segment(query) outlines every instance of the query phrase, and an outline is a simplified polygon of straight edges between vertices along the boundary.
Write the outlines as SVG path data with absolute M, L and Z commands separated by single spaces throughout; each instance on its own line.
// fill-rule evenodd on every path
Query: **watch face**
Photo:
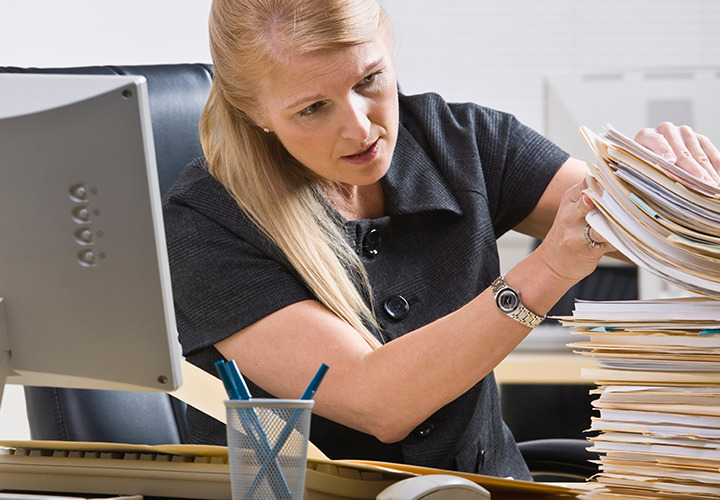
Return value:
M 496 300 L 497 305 L 501 311 L 506 313 L 510 313 L 516 310 L 519 304 L 519 296 L 513 289 L 505 288 L 498 293 Z

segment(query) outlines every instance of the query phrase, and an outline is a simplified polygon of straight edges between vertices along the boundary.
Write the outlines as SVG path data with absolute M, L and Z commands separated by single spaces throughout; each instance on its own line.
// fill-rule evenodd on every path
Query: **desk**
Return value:
M 0 442 L 0 487 L 16 491 L 49 492 L 78 492 L 89 498 L 118 495 L 193 499 L 230 500 L 230 475 L 226 451 L 221 447 L 201 447 L 189 445 L 171 446 L 146 446 L 103 443 L 56 442 L 28 441 L 24 442 Z M 358 461 L 337 461 L 311 458 L 308 462 L 306 481 L 307 500 L 337 500 L 341 499 L 372 500 L 389 485 L 417 474 L 434 474 L 451 472 L 408 465 Z M 491 492 L 494 500 L 574 498 L 575 494 L 565 487 L 462 473 L 453 473 L 479 483 Z M 571 484 L 572 488 L 585 488 L 586 482 Z
M 533 384 L 562 385 L 566 384 L 581 385 L 592 385 L 594 381 L 585 379 L 581 375 L 582 368 L 595 368 L 595 361 L 590 357 L 575 353 L 566 345 L 572 342 L 579 342 L 589 338 L 582 335 L 572 334 L 569 328 L 560 326 L 548 321 L 535 329 L 495 369 L 495 376 L 499 384 Z
M 591 357 L 573 353 L 568 350 L 568 352 L 541 352 L 537 353 L 527 352 L 513 352 L 495 368 L 495 378 L 499 384 L 555 384 L 592 385 L 594 381 L 583 378 L 581 374 L 582 368 L 595 368 L 595 362 Z
M 152 500 L 154 497 L 144 497 L 140 495 L 124 496 L 74 496 L 58 495 L 39 493 L 28 493 L 22 492 L 4 493 L 0 489 L 0 500 Z M 576 493 L 571 496 L 551 494 L 543 495 L 534 495 L 530 497 L 533 500 L 566 500 L 576 498 L 584 492 L 592 491 L 597 485 L 597 483 L 590 483 L 578 485 L 557 483 L 558 486 L 575 488 Z M 500 497 L 493 497 L 492 500 L 528 500 L 528 497 L 522 495 L 515 497 L 504 495 Z M 174 499 L 164 498 L 161 500 L 172 500 Z

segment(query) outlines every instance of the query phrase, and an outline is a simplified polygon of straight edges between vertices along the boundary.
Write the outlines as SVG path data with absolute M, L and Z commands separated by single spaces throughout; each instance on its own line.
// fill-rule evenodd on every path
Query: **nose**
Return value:
M 363 143 L 367 141 L 370 135 L 371 121 L 369 117 L 369 106 L 366 100 L 357 95 L 351 95 L 348 99 L 346 104 L 344 113 L 342 113 L 341 134 L 344 139 L 348 139 L 359 143 Z

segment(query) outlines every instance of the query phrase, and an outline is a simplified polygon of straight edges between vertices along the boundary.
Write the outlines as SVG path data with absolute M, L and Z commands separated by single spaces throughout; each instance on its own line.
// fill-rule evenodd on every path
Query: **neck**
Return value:
M 381 183 L 378 181 L 370 185 L 364 186 L 359 186 L 343 184 L 335 184 L 332 190 L 328 194 L 332 203 L 342 216 L 348 221 L 372 218 L 378 218 L 385 215 L 384 206 L 384 198 Z

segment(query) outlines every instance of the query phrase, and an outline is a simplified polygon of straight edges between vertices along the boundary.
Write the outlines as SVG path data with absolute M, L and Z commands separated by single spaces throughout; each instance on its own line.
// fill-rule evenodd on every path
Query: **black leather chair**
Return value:
M 187 163 L 201 155 L 201 150 L 197 128 L 199 118 L 208 96 L 212 80 L 212 66 L 204 64 L 172 64 L 170 65 L 124 66 L 96 66 L 61 68 L 34 68 L 0 67 L 0 73 L 88 74 L 109 75 L 143 75 L 147 81 L 152 125 L 161 193 L 165 194 Z
M 164 393 L 89 390 L 41 387 L 25 387 L 25 394 L 31 435 L 32 439 L 114 442 L 142 444 L 176 444 L 186 442 L 185 404 Z M 212 80 L 212 66 L 200 64 L 178 64 L 145 66 L 101 66 L 66 68 L 32 68 L 0 67 L 0 73 L 33 73 L 143 75 L 147 80 L 152 126 L 161 194 L 166 192 L 188 162 L 202 154 L 197 130 L 199 118 L 208 96 Z
M 599 454 L 588 450 L 590 443 L 584 439 L 562 438 L 558 439 L 548 438 L 518 442 L 520 451 L 530 470 L 534 480 L 544 482 L 584 482 L 599 472 Z
M 153 445 L 186 443 L 188 437 L 184 403 L 164 393 L 37 387 L 25 387 L 25 397 L 31 437 L 35 440 L 109 442 Z

